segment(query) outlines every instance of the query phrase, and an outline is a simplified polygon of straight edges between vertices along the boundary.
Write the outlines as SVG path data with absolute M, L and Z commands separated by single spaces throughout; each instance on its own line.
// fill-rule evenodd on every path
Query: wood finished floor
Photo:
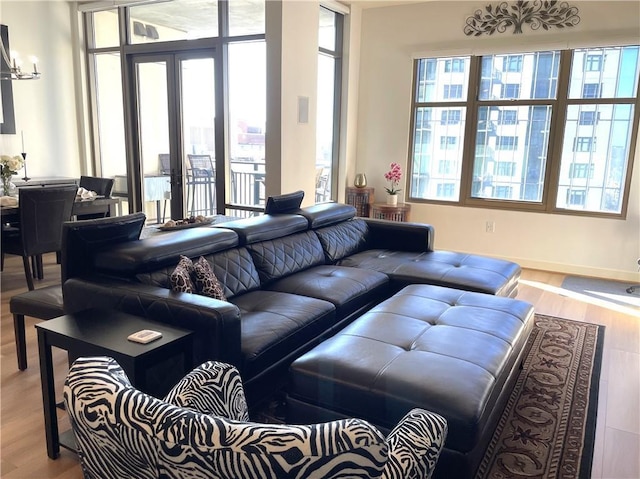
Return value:
M 592 299 L 575 295 L 559 288 L 565 275 L 541 271 L 524 270 L 518 298 L 532 303 L 539 313 L 606 325 L 603 363 L 600 384 L 597 427 L 592 478 L 597 479 L 640 479 L 640 311 L 616 307 L 609 303 L 594 303 Z M 58 460 L 47 459 L 45 444 L 36 334 L 34 325 L 38 320 L 26 317 L 29 368 L 25 372 L 17 370 L 12 318 L 9 312 L 9 301 L 12 296 L 26 290 L 21 258 L 7 255 L 1 278 L 0 366 L 1 370 L 0 411 L 0 477 L 8 479 L 23 478 L 80 479 L 82 475 L 75 455 L 63 449 Z M 45 256 L 45 280 L 36 282 L 36 288 L 59 282 L 60 269 L 53 254 Z M 64 351 L 54 350 L 57 395 L 61 392 L 67 365 Z M 65 412 L 59 411 L 60 428 L 69 428 Z

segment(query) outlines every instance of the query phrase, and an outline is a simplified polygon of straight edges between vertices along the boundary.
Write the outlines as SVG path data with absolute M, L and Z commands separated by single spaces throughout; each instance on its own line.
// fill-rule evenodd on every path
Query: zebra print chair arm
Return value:
M 234 420 L 243 421 L 249 421 L 248 409 L 239 372 L 234 366 L 222 362 L 210 361 L 201 365 L 186 375 L 167 395 L 164 401 L 179 407 L 191 409 L 201 413 L 223 417 Z
M 405 415 L 387 437 L 387 443 L 389 447 L 389 457 L 386 463 L 382 479 L 398 479 L 419 478 L 430 479 L 445 442 L 448 430 L 446 419 L 439 415 L 422 409 L 415 408 Z

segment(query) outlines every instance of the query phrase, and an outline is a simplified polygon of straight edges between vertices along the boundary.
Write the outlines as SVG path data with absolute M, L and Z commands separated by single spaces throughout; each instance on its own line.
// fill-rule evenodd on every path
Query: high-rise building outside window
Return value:
M 540 212 L 625 217 L 630 187 L 630 167 L 636 145 L 632 132 L 637 131 L 640 115 L 636 108 L 640 70 L 640 47 L 633 45 L 568 50 L 461 57 L 423 58 L 416 60 L 414 87 L 409 199 L 418 202 L 440 202 L 453 205 L 535 211 Z M 444 183 L 439 156 L 445 151 L 424 140 L 425 122 L 417 128 L 417 114 L 429 111 L 442 121 L 429 122 L 429 131 L 440 138 L 438 147 L 445 146 L 442 139 L 452 135 L 447 114 L 438 117 L 437 112 L 450 110 L 453 105 L 462 112 L 455 153 L 459 155 L 454 177 Z M 449 60 L 464 59 L 465 71 L 453 74 L 445 73 Z

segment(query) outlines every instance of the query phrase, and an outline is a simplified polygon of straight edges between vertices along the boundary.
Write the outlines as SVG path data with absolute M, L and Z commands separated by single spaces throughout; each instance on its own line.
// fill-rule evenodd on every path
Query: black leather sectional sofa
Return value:
M 478 298 L 514 297 L 521 269 L 514 263 L 488 257 L 434 250 L 434 228 L 425 224 L 392 222 L 355 217 L 355 207 L 331 203 L 303 208 L 286 214 L 268 215 L 223 223 L 217 225 L 156 234 L 146 239 L 136 239 L 145 216 L 141 214 L 66 224 L 63 241 L 63 288 L 66 311 L 71 312 L 91 308 L 113 308 L 196 331 L 193 362 L 215 359 L 232 363 L 240 368 L 249 404 L 257 404 L 285 382 L 291 363 L 408 285 L 428 284 L 478 293 Z M 171 291 L 169 278 L 181 255 L 206 259 L 223 285 L 227 302 L 199 295 Z M 510 366 L 501 372 L 500 384 L 510 384 L 516 369 Z M 520 357 L 521 349 L 504 352 L 504 361 L 510 365 Z M 491 408 L 509 392 L 496 391 L 485 406 Z
M 236 364 L 242 373 L 250 403 L 265 397 L 272 390 L 274 377 L 283 377 L 290 362 L 317 343 L 330 336 L 367 310 L 410 283 L 428 283 L 502 296 L 515 296 L 520 270 L 517 264 L 492 258 L 434 250 L 434 229 L 427 224 L 399 223 L 357 218 L 353 206 L 331 203 L 301 209 L 295 214 L 266 215 L 223 223 L 216 227 L 203 227 L 163 233 L 141 240 L 136 239 L 144 215 L 139 214 L 101 221 L 72 223 L 66 226 L 63 250 L 63 290 L 66 311 L 76 311 L 94 307 L 114 308 L 160 321 L 175 324 L 198 332 L 194 349 L 194 362 L 216 359 Z M 226 302 L 199 295 L 171 292 L 169 277 L 181 255 L 196 258 L 202 256 L 209 260 L 217 277 L 225 287 Z

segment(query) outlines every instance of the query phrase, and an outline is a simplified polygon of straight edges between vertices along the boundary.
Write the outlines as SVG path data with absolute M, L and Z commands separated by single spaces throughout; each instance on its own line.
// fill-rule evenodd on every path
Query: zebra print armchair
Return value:
M 401 479 L 430 477 L 443 446 L 447 431 L 445 418 L 417 408 L 408 413 L 386 438 L 372 425 L 360 419 L 346 419 L 320 424 L 303 426 L 250 423 L 240 375 L 234 367 L 224 363 L 210 361 L 199 366 L 181 380 L 162 401 L 133 388 L 117 361 L 104 356 L 76 359 L 65 381 L 64 398 L 76 439 L 85 479 L 164 478 L 240 479 L 245 478 L 370 478 Z

